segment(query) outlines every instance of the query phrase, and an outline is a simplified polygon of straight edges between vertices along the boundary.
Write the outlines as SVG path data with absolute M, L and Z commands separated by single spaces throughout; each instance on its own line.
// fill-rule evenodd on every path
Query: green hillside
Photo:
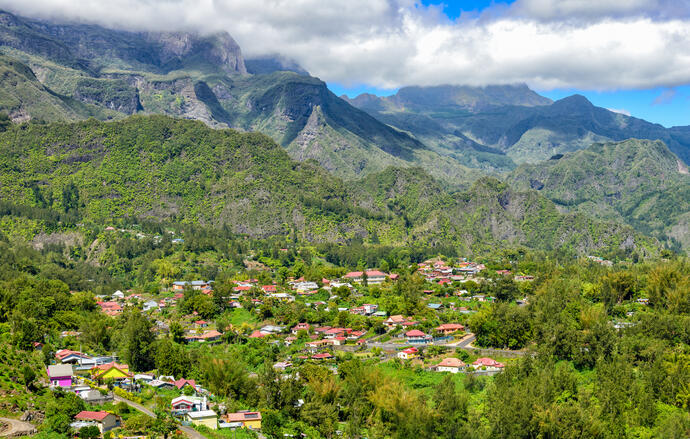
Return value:
M 685 248 L 690 248 L 689 232 L 690 214 L 690 177 L 686 166 L 660 141 L 630 139 L 622 142 L 595 144 L 586 149 L 534 165 L 524 165 L 515 170 L 507 180 L 512 184 L 521 189 L 534 188 L 566 210 L 581 212 L 600 218 L 626 222 L 642 232 L 652 234 L 664 241 L 673 238 Z
M 441 244 L 479 253 L 495 247 L 529 246 L 536 248 L 560 248 L 578 253 L 615 250 L 648 252 L 651 242 L 627 227 L 593 221 L 581 215 L 559 215 L 554 204 L 532 191 L 515 191 L 493 179 L 479 180 L 469 191 L 451 195 L 421 169 L 390 169 L 359 182 L 345 183 L 312 162 L 293 162 L 281 147 L 262 134 L 245 134 L 230 130 L 214 130 L 201 123 L 158 116 L 134 116 L 118 122 L 104 123 L 92 120 L 70 124 L 16 125 L 0 135 L 0 196 L 7 204 L 29 206 L 38 232 L 46 211 L 72 218 L 71 222 L 106 224 L 120 217 L 227 227 L 233 232 L 256 237 L 291 234 L 307 241 L 339 242 L 357 239 L 396 245 L 412 242 Z

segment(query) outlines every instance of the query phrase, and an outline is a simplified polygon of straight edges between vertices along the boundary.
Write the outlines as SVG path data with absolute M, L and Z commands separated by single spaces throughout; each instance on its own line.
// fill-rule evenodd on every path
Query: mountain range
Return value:
M 381 97 L 365 94 L 349 100 L 350 103 L 392 126 L 410 133 L 435 150 L 465 154 L 469 151 L 480 151 L 487 154 L 482 157 L 499 169 L 510 168 L 511 163 L 534 163 L 548 159 L 552 156 L 585 148 L 595 142 L 619 141 L 631 138 L 661 140 L 686 164 L 690 163 L 690 127 L 675 127 L 669 128 L 595 106 L 583 96 L 575 95 L 553 102 L 537 94 L 524 85 L 510 86 L 469 87 L 465 86 L 403 87 L 393 96 Z M 510 160 L 498 160 L 496 156 L 503 154 Z
M 523 85 L 404 87 L 388 98 L 365 94 L 352 99 L 334 96 L 325 83 L 281 55 L 245 59 L 238 44 L 226 32 L 207 35 L 185 32 L 131 32 L 83 24 L 46 22 L 0 11 L 0 109 L 16 122 L 32 121 L 30 130 L 9 130 L 15 137 L 28 134 L 22 149 L 5 135 L 2 198 L 44 209 L 62 208 L 44 201 L 58 199 L 58 192 L 42 193 L 52 185 L 61 189 L 74 183 L 85 201 L 80 215 L 97 222 L 124 215 L 232 226 L 234 231 L 260 237 L 292 230 L 310 240 L 347 240 L 355 238 L 388 243 L 422 241 L 434 244 L 450 242 L 472 250 L 518 245 L 552 249 L 565 246 L 581 252 L 607 247 L 645 252 L 654 245 L 638 231 L 676 248 L 688 248 L 687 164 L 690 160 L 690 127 L 668 128 L 594 106 L 580 95 L 553 102 Z M 117 143 L 139 144 L 135 133 L 154 143 L 130 152 L 141 161 L 125 159 Z M 162 115 L 204 122 L 210 129 L 181 123 L 144 115 Z M 227 141 L 241 150 L 240 156 L 227 157 Z M 38 138 L 56 139 L 54 149 L 44 149 Z M 215 145 L 209 151 L 196 144 L 201 138 Z M 260 132 L 271 137 L 272 141 L 238 132 Z M 178 130 L 186 133 L 169 143 L 168 133 Z M 91 118 L 114 123 L 102 125 L 94 121 L 64 125 Z M 92 141 L 67 136 L 71 129 Z M 84 173 L 84 184 L 69 176 Z M 272 161 L 284 162 L 278 168 L 266 165 Z M 149 183 L 139 188 L 141 173 Z M 26 161 L 41 165 L 25 167 Z

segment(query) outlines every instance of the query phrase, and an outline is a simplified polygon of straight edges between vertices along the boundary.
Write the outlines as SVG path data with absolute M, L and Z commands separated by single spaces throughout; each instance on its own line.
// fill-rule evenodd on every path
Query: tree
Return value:
M 79 430 L 78 435 L 81 439 L 92 439 L 99 438 L 100 436 L 100 431 L 98 427 L 94 425 L 90 426 L 83 427 Z
M 221 396 L 229 397 L 236 399 L 243 397 L 250 393 L 253 389 L 244 366 L 237 357 L 234 356 L 227 359 L 210 358 L 203 361 L 202 371 L 211 392 Z
M 173 321 L 170 325 L 170 334 L 172 338 L 172 340 L 176 343 L 182 343 L 184 340 L 184 330 L 179 322 L 175 321 Z
M 187 376 L 191 367 L 190 360 L 185 350 L 182 346 L 178 345 L 168 338 L 164 338 L 156 343 L 155 356 L 155 365 L 159 372 L 164 375 L 176 376 Z
M 21 370 L 24 383 L 27 389 L 27 390 L 31 391 L 34 386 L 34 382 L 36 375 L 33 369 L 28 365 L 23 365 Z
M 435 388 L 434 396 L 434 400 L 439 421 L 436 428 L 439 434 L 439 437 L 453 439 L 451 438 L 463 437 L 462 430 L 467 422 L 468 410 L 468 401 L 467 396 L 463 393 L 458 392 L 454 377 L 448 374 L 444 378 Z
M 137 371 L 147 371 L 153 369 L 155 365 L 153 345 L 155 337 L 152 331 L 152 324 L 144 315 L 136 311 L 130 311 L 127 316 L 125 325 L 122 331 L 122 345 L 124 353 L 123 357 L 128 363 L 131 369 Z

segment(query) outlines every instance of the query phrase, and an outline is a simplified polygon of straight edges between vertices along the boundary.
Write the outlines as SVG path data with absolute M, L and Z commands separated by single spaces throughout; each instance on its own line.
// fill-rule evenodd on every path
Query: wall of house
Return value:
M 193 419 L 190 421 L 195 425 L 199 425 L 199 426 L 203 425 L 209 428 L 214 430 L 218 428 L 217 418 L 215 417 L 211 417 L 213 418 Z

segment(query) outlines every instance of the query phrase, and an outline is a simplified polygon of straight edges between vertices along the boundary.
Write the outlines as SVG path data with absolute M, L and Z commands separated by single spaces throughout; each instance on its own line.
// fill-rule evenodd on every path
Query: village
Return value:
M 509 278 L 518 284 L 527 284 L 535 279 L 529 275 L 512 273 L 508 270 L 498 270 L 488 278 L 485 265 L 464 260 L 449 262 L 436 259 L 417 264 L 414 273 L 421 289 L 420 303 L 413 315 L 402 313 L 390 314 L 390 305 L 382 291 L 398 288 L 399 274 L 370 269 L 349 272 L 338 278 L 314 280 L 289 278 L 282 284 L 261 282 L 255 278 L 239 278 L 222 287 L 212 280 L 176 280 L 162 286 L 158 294 L 150 294 L 116 291 L 109 296 L 96 297 L 97 305 L 104 316 L 115 319 L 128 312 L 139 312 L 150 321 L 156 338 L 172 337 L 182 345 L 221 349 L 226 343 L 250 343 L 270 346 L 276 354 L 272 366 L 278 376 L 289 377 L 298 372 L 300 366 L 310 363 L 319 364 L 337 373 L 342 358 L 357 358 L 382 364 L 397 364 L 429 373 L 491 376 L 501 372 L 506 363 L 519 356 L 520 352 L 481 349 L 472 345 L 475 338 L 467 326 L 468 318 L 486 305 L 495 302 L 495 297 L 477 292 L 481 284 L 493 281 L 496 276 Z M 154 400 L 165 399 L 165 410 L 180 428 L 262 431 L 262 412 L 251 408 L 231 412 L 200 380 L 184 376 L 165 376 L 154 370 L 134 370 L 119 361 L 117 353 L 98 355 L 78 350 L 80 333 L 76 331 L 64 331 L 60 336 L 65 347 L 54 352 L 54 363 L 47 367 L 51 388 L 78 395 L 90 408 L 75 415 L 72 424 L 74 431 L 95 426 L 102 436 L 123 430 L 125 423 L 116 411 L 106 409 L 118 402 L 152 406 Z M 189 311 L 183 305 L 197 298 L 217 298 L 219 288 L 227 292 L 222 297 L 232 319 L 214 319 L 197 310 Z M 279 310 L 300 310 L 286 316 Z M 520 305 L 528 301 L 521 296 L 515 301 Z

